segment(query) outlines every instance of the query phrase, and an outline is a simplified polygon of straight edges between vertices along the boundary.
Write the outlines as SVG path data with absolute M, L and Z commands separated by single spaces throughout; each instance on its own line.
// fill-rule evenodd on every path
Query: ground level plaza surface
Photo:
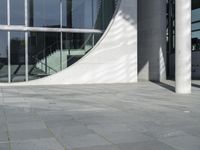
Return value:
M 200 83 L 196 82 L 193 85 L 193 95 L 178 95 L 171 91 L 173 87 L 163 84 L 159 85 L 151 82 L 140 82 L 142 83 L 130 84 L 96 85 L 79 85 L 57 86 L 0 87 L 0 150 L 200 150 Z

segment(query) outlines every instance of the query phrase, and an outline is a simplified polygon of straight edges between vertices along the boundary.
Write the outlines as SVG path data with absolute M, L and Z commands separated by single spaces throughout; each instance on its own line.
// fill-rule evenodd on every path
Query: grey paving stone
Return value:
M 63 137 L 57 137 L 63 144 L 64 145 L 70 149 L 79 148 L 94 146 L 101 145 L 109 145 L 110 143 L 103 138 L 95 134 L 85 134 L 87 135 L 79 136 L 67 136 L 67 135 Z
M 35 116 L 35 115 L 19 114 L 21 115 L 17 114 L 19 115 L 15 115 L 9 116 L 7 118 L 8 124 L 17 124 L 29 122 L 39 122 L 42 120 L 40 118 Z
M 119 147 L 118 147 L 115 145 L 99 145 L 101 146 L 98 145 L 96 146 L 87 147 L 81 148 L 76 148 L 71 150 L 120 150 Z
M 129 143 L 120 144 L 117 146 L 119 146 L 121 150 L 179 150 L 174 148 L 173 147 L 159 141 L 155 141 L 155 140 L 153 141 L 147 141 L 143 142 Z
M 163 128 L 165 127 L 161 128 L 158 128 L 156 132 L 156 129 L 152 131 L 153 130 L 147 130 L 142 133 L 144 134 L 151 137 L 158 139 L 168 138 L 175 137 L 183 136 L 187 135 L 184 131 L 171 128 L 172 129 L 168 128 Z
M 183 128 L 182 130 L 188 134 L 194 136 L 198 136 L 196 137 L 200 138 L 200 127 L 198 125 L 194 125 L 194 126 Z
M 73 118 L 72 116 L 64 112 L 60 111 L 45 111 L 43 112 L 37 112 L 37 113 L 40 117 L 40 118 L 46 122 L 51 122 L 52 120 L 52 122 L 67 121 L 72 120 Z
M 12 150 L 64 150 L 64 146 L 63 148 L 55 139 L 51 138 L 47 139 L 41 139 L 33 140 L 21 141 L 11 142 L 11 146 Z
M 9 143 L 0 143 L 0 150 L 10 150 L 9 145 Z
M 73 119 L 69 119 L 69 120 L 53 121 L 45 121 L 45 123 L 49 128 L 54 129 L 58 128 L 62 129 L 60 128 L 64 129 L 67 128 L 65 129 L 69 128 L 70 129 L 75 128 L 81 126 L 79 127 L 83 126 L 81 123 Z
M 122 132 L 131 131 L 131 127 L 130 129 L 129 126 L 126 124 L 118 123 L 120 124 L 100 124 L 92 125 L 88 125 L 88 128 L 93 130 L 99 133 L 103 133 L 108 134 L 106 133 L 120 132 L 120 131 Z
M 8 140 L 8 135 L 6 130 L 2 131 L 2 129 L 0 129 L 0 142 L 7 142 Z M 1 127 L 0 126 L 0 128 L 1 128 Z
M 86 126 L 82 125 L 75 125 L 73 126 L 60 126 L 51 128 L 51 127 L 49 128 L 53 133 L 55 136 L 63 137 L 68 136 L 82 136 L 90 134 L 94 134 L 95 132 L 92 130 L 87 128 Z
M 43 122 L 39 121 L 32 121 L 28 122 L 14 123 L 9 123 L 8 125 L 8 129 L 14 131 L 19 130 L 17 131 L 22 130 L 29 130 L 38 129 L 42 129 L 46 128 L 45 124 Z
M 7 142 L 8 140 L 7 126 L 6 121 L 4 117 L 1 117 L 0 120 L 0 142 Z
M 194 150 L 199 149 L 200 133 L 199 127 L 200 121 L 200 103 L 199 99 L 200 95 L 200 88 L 193 87 L 193 93 L 189 95 L 181 95 L 175 94 L 158 84 L 147 82 L 141 82 L 134 84 L 122 84 L 80 85 L 36 86 L 14 87 L 1 87 L 0 94 L 0 122 L 0 143 L 8 143 L 7 127 L 11 144 L 11 150 L 32 150 L 64 149 L 59 143 L 66 146 L 67 150 L 75 149 L 79 150 L 83 149 L 92 150 L 100 149 L 111 150 L 115 149 L 118 150 L 118 146 L 122 146 L 120 150 L 126 149 L 135 150 L 145 149 L 150 150 L 174 150 L 175 147 L 178 150 Z M 174 85 L 173 81 L 166 84 Z
M 12 103 L 21 103 L 25 102 L 23 97 L 5 97 L 4 99 L 4 103 L 9 103 L 7 104 Z
M 172 146 L 178 149 L 183 150 L 200 150 L 200 138 L 188 135 L 188 136 L 173 137 L 173 138 L 162 139 L 162 142 L 167 143 L 167 144 Z
M 132 131 L 127 131 L 123 132 L 115 132 L 109 133 L 105 134 L 107 133 L 102 134 L 104 137 L 110 141 L 115 144 L 124 143 L 128 143 L 137 142 L 150 140 L 153 138 L 144 135 L 144 134 L 138 132 Z
M 37 139 L 48 138 L 52 137 L 52 135 L 49 131 L 48 129 L 33 129 L 29 130 L 11 130 L 9 133 L 10 137 L 9 135 L 11 141 L 19 141 L 26 140 Z

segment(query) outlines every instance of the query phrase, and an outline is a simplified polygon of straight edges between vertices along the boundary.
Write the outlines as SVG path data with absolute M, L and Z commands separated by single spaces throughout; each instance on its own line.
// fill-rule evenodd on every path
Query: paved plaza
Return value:
M 43 86 L 4 87 L 0 87 L 0 150 L 200 150 L 200 83 L 195 82 L 193 85 L 193 94 L 189 95 L 179 95 L 174 93 L 173 83 L 169 84 L 158 84 L 150 82 L 142 82 L 134 84 L 91 85 Z

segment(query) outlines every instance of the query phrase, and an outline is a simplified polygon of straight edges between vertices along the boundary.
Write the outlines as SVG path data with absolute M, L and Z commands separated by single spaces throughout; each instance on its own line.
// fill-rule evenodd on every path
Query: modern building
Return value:
M 176 91 L 179 93 L 191 93 L 191 78 L 198 79 L 200 74 L 200 0 L 155 0 L 151 1 L 147 0 L 16 0 L 1 0 L 0 12 L 0 85 L 34 85 L 43 84 L 47 85 L 58 84 L 86 84 L 109 83 L 132 83 L 141 80 L 145 80 L 160 81 L 168 79 L 176 79 Z

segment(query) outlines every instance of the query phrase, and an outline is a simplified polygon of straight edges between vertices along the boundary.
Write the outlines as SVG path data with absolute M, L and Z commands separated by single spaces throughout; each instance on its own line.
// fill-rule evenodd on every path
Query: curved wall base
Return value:
M 38 85 L 73 84 L 84 84 L 107 83 L 128 83 L 137 82 L 137 0 L 121 0 L 121 3 L 117 13 L 116 14 L 107 30 L 104 35 L 96 46 L 83 58 L 75 64 L 68 68 L 56 74 L 40 79 L 31 81 L 24 83 L 2 84 L 0 85 Z

